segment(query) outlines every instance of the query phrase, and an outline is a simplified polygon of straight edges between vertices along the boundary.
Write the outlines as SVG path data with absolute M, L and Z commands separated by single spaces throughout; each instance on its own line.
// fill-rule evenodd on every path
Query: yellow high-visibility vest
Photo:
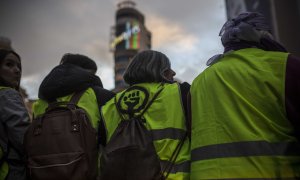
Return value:
M 290 122 L 287 118 L 285 107 L 285 80 L 286 64 L 288 53 L 265 51 L 254 48 L 249 48 L 231 52 L 227 54 L 220 60 L 201 73 L 193 82 L 191 86 L 192 125 L 191 148 L 191 179 L 197 180 L 202 179 L 240 179 L 244 178 L 255 179 L 271 179 L 280 178 L 284 179 L 300 177 L 300 150 L 299 143 L 293 135 L 293 128 Z
M 116 97 L 116 102 L 119 102 L 119 98 L 123 98 L 120 103 L 122 109 L 126 109 L 131 108 L 137 114 L 141 113 L 146 105 L 153 97 L 160 88 L 164 88 L 144 114 L 143 116 L 146 121 L 145 126 L 152 134 L 154 146 L 159 157 L 162 165 L 169 162 L 171 156 L 180 141 L 187 131 L 186 126 L 183 105 L 181 101 L 181 94 L 179 86 L 177 83 L 171 84 L 149 83 L 142 83 L 129 87 L 132 89 L 123 94 L 126 90 L 117 94 Z M 186 138 L 181 150 L 167 179 L 181 180 L 182 179 L 189 179 L 190 161 L 190 148 L 189 139 Z M 121 120 L 116 108 L 115 101 L 113 98 L 103 106 L 101 112 L 102 118 L 104 121 L 107 132 L 107 143 L 109 141 Z M 136 102 L 131 105 L 125 101 L 130 98 L 136 98 Z M 125 118 L 128 115 L 123 114 Z

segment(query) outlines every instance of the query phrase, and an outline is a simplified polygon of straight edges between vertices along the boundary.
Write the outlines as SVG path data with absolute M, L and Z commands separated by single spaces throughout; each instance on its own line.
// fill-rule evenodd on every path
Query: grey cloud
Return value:
M 94 59 L 100 67 L 98 73 L 103 76 L 104 86 L 111 87 L 113 76 L 112 70 L 105 70 L 105 68 L 113 69 L 113 55 L 109 51 L 109 39 L 110 27 L 114 25 L 115 17 L 116 4 L 119 0 L 91 0 L 87 1 L 77 0 L 9 0 L 0 0 L 0 36 L 4 36 L 9 37 L 12 41 L 12 45 L 17 52 L 21 55 L 23 68 L 23 85 L 28 89 L 30 97 L 36 97 L 38 86 L 43 77 L 58 63 L 63 54 L 68 52 L 84 54 Z M 186 1 L 180 0 L 135 0 L 137 4 L 137 9 L 141 11 L 145 16 L 145 20 L 147 25 L 147 17 L 154 15 L 164 18 L 168 22 L 177 24 L 184 30 L 183 32 L 197 37 L 200 42 L 196 44 L 196 51 L 190 51 L 185 54 L 179 54 L 173 51 L 173 47 L 162 47 L 158 48 L 172 58 L 180 79 L 190 81 L 199 73 L 203 70 L 202 66 L 209 57 L 217 53 L 221 48 L 217 34 L 225 19 L 224 1 L 216 0 L 190 0 Z M 146 27 L 151 31 L 154 27 Z M 105 85 L 106 81 L 110 84 Z M 102 74 L 105 72 L 110 74 Z

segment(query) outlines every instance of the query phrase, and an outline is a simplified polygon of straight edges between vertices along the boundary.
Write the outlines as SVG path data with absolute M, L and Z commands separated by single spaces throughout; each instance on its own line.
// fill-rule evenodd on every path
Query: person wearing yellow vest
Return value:
M 124 74 L 124 81 L 130 85 L 128 89 L 121 92 L 116 95 L 116 101 L 112 100 L 102 107 L 101 113 L 103 122 L 106 129 L 106 142 L 109 143 L 112 136 L 121 121 L 121 119 L 116 107 L 116 103 L 121 99 L 126 101 L 126 99 L 138 100 L 138 103 L 130 102 L 121 103 L 121 109 L 127 109 L 123 106 L 128 106 L 128 111 L 121 113 L 125 116 L 134 116 L 142 112 L 145 104 L 147 104 L 161 88 L 162 90 L 143 115 L 147 129 L 151 132 L 155 150 L 160 160 L 161 168 L 165 167 L 165 164 L 170 163 L 170 159 L 176 147 L 183 138 L 184 138 L 187 131 L 186 118 L 186 100 L 190 85 L 187 83 L 178 84 L 173 79 L 175 73 L 171 68 L 170 62 L 166 55 L 160 52 L 149 50 L 138 53 L 135 57 L 133 57 Z M 174 179 L 178 180 L 183 179 L 189 179 L 190 155 L 190 145 L 188 137 L 184 139 L 182 147 L 170 172 L 167 179 Z M 125 96 L 122 95 L 125 91 Z
M 222 43 L 225 49 L 223 54 L 212 57 L 207 63 L 209 67 L 197 76 L 192 83 L 190 92 L 192 124 L 191 147 L 191 179 L 197 180 L 202 179 L 296 179 L 300 177 L 300 164 L 299 125 L 300 111 L 299 106 L 300 94 L 299 77 L 300 59 L 288 53 L 282 45 L 274 40 L 264 16 L 258 13 L 247 12 L 239 15 L 235 18 L 226 22 L 220 32 Z
M 91 122 L 94 128 L 97 129 L 98 125 L 98 121 L 100 117 L 99 111 L 99 107 L 103 105 L 116 94 L 108 90 L 104 89 L 101 81 L 99 77 L 95 75 L 97 69 L 97 65 L 93 60 L 86 56 L 78 54 L 72 54 L 68 53 L 63 56 L 59 65 L 53 68 L 53 69 L 45 78 L 42 82 L 39 88 L 39 95 L 38 93 L 39 100 L 33 104 L 33 113 L 34 117 L 36 117 L 43 114 L 48 106 L 48 102 L 51 102 L 55 100 L 60 101 L 64 101 L 69 100 L 74 92 L 78 92 L 87 89 L 80 99 L 78 103 L 79 107 L 83 108 L 89 114 Z
M 33 116 L 36 117 L 43 115 L 50 102 L 55 102 L 53 101 L 61 102 L 70 101 L 72 96 L 75 92 L 79 92 L 85 90 L 78 102 L 77 106 L 85 110 L 93 128 L 98 132 L 98 127 L 100 116 L 100 107 L 104 105 L 107 101 L 114 97 L 115 93 L 108 90 L 104 89 L 101 81 L 99 77 L 95 75 L 97 70 L 97 66 L 95 62 L 87 56 L 79 54 L 74 54 L 66 53 L 62 58 L 60 64 L 52 69 L 52 70 L 45 78 L 42 82 L 39 88 L 39 99 L 33 105 Z M 97 167 L 97 164 L 94 165 Z
M 0 179 L 13 180 L 25 180 L 26 178 L 25 158 L 23 144 L 24 135 L 26 131 L 30 124 L 29 114 L 28 113 L 20 93 L 19 92 L 20 81 L 21 75 L 21 59 L 19 55 L 15 52 L 11 50 L 0 49 L 0 123 Z

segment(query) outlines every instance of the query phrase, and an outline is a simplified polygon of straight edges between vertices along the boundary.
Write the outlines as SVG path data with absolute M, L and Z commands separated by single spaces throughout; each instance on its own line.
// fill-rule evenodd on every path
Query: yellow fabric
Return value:
M 8 174 L 9 170 L 9 166 L 8 166 L 7 162 L 4 162 L 0 168 L 0 180 L 4 180 Z
M 91 122 L 93 127 L 97 130 L 98 125 L 100 116 L 98 104 L 96 96 L 92 88 L 88 88 L 81 97 L 78 103 L 77 104 L 78 106 L 86 111 L 89 118 Z M 33 104 L 32 108 L 34 117 L 37 117 L 44 114 L 47 107 L 48 107 L 48 103 L 45 101 L 41 99 L 39 99 Z M 73 94 L 63 97 L 57 98 L 57 101 L 60 102 L 66 101 L 68 102 L 70 101 Z
M 162 88 L 164 89 L 158 96 L 149 108 L 143 115 L 146 121 L 146 126 L 148 130 L 163 130 L 167 128 L 180 129 L 186 131 L 185 119 L 184 114 L 183 106 L 181 100 L 180 88 L 178 84 L 165 84 L 163 85 L 159 83 L 142 83 L 142 84 L 133 85 L 135 86 L 142 87 L 146 89 L 149 94 L 149 98 L 147 103 L 151 100 L 156 92 Z M 121 120 L 117 111 L 115 104 L 114 99 L 112 99 L 103 106 L 101 110 L 102 119 L 104 120 L 107 133 L 107 141 L 109 142 L 110 139 Z M 154 145 L 157 153 L 161 160 L 169 160 L 177 145 L 180 141 L 180 139 L 163 139 L 154 141 Z M 183 146 L 176 160 L 175 164 L 181 163 L 190 160 L 190 147 L 188 138 L 186 138 Z M 169 179 L 189 179 L 189 173 L 178 172 L 175 174 L 170 173 L 168 180 Z M 145 97 L 141 91 L 138 97 L 142 99 L 136 107 L 140 106 L 145 98 Z M 117 101 L 121 96 L 126 90 L 116 95 Z M 125 96 L 136 94 L 129 91 Z M 121 103 L 122 107 L 126 109 L 126 105 Z M 143 111 L 141 110 L 135 113 L 139 114 Z M 129 118 L 125 115 L 124 115 L 125 119 Z
M 297 141 L 293 134 L 293 128 L 286 116 L 285 107 L 285 76 L 287 53 L 265 51 L 254 48 L 250 48 L 232 52 L 208 68 L 193 81 L 191 88 L 192 116 L 192 138 L 191 147 L 192 151 L 210 145 L 223 144 L 237 142 L 248 142 L 263 141 L 271 143 L 282 142 L 295 142 Z M 191 171 L 191 179 L 206 179 L 239 178 L 287 178 L 299 175 L 300 165 L 299 156 L 288 157 L 286 156 L 250 156 L 237 158 L 235 157 L 208 159 L 197 161 L 192 160 Z
M 262 179 L 280 179 L 295 178 L 295 174 L 299 174 L 299 169 L 291 168 L 291 164 L 296 164 L 300 162 L 300 158 L 295 156 L 286 157 L 278 156 L 269 157 L 265 156 L 259 156 L 255 157 L 244 157 L 224 158 L 205 160 L 201 161 L 193 162 L 191 166 L 191 179 L 195 180 L 202 179 L 217 179 L 224 179 L 245 178 L 249 178 L 257 179 L 258 177 Z M 274 168 L 274 163 L 280 163 L 280 166 Z

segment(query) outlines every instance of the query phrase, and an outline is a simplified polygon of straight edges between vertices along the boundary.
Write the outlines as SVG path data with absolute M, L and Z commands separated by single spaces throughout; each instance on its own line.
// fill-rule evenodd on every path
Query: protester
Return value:
M 95 62 L 91 59 L 83 55 L 77 54 L 65 54 L 62 58 L 60 64 L 53 69 L 45 78 L 42 82 L 39 89 L 39 95 L 40 100 L 33 105 L 34 116 L 38 116 L 42 114 L 47 106 L 43 105 L 42 109 L 40 104 L 46 101 L 47 102 L 51 102 L 56 99 L 71 95 L 72 93 L 87 89 L 87 94 L 89 91 L 91 97 L 90 101 L 93 108 L 83 108 L 88 112 L 94 115 L 96 117 L 91 118 L 92 123 L 94 128 L 97 129 L 97 126 L 100 115 L 97 113 L 91 111 L 97 109 L 105 104 L 109 100 L 116 94 L 108 90 L 104 89 L 101 81 L 99 77 L 95 75 L 97 70 L 97 66 Z M 98 104 L 96 103 L 98 99 Z
M 15 180 L 21 180 L 26 179 L 26 173 L 24 153 L 23 145 L 23 141 L 24 135 L 29 125 L 29 116 L 19 91 L 21 74 L 22 70 L 21 65 L 21 59 L 19 55 L 15 52 L 11 50 L 5 49 L 0 49 L 0 123 L 0 155 L 1 159 L 0 164 L 0 179 Z
M 224 54 L 214 56 L 206 63 L 210 66 L 200 74 L 193 82 L 191 88 L 192 131 L 191 142 L 191 179 L 295 179 L 300 177 L 300 168 L 299 123 L 300 113 L 299 109 L 300 91 L 299 81 L 300 77 L 300 59 L 288 53 L 284 47 L 274 39 L 264 16 L 258 13 L 247 12 L 239 15 L 235 18 L 226 22 L 220 32 L 221 40 L 224 47 Z
M 96 179 L 98 171 L 98 163 L 97 134 L 100 116 L 100 108 L 109 100 L 114 97 L 114 93 L 103 88 L 102 83 L 99 77 L 95 75 L 97 69 L 97 65 L 93 60 L 86 56 L 78 54 L 65 54 L 62 58 L 60 65 L 56 66 L 45 78 L 42 82 L 39 89 L 39 100 L 33 106 L 33 115 L 35 119 L 42 117 L 46 118 L 44 114 L 49 112 L 47 108 L 54 107 L 55 102 L 62 103 L 67 102 L 72 103 L 71 100 L 83 91 L 76 104 L 79 108 L 83 109 L 86 115 L 75 113 L 74 107 L 70 107 L 73 114 L 72 121 L 72 131 L 78 132 L 78 136 L 86 136 L 81 138 L 82 142 L 78 144 L 78 138 L 71 135 L 67 137 L 69 130 L 63 131 L 69 127 L 66 123 L 63 128 L 58 123 L 51 129 L 55 132 L 52 139 L 57 138 L 57 134 L 66 133 L 65 138 L 75 142 L 68 142 L 74 149 L 62 146 L 56 149 L 50 145 L 53 150 L 49 150 L 53 158 L 46 162 L 43 152 L 39 152 L 39 148 L 33 137 L 29 133 L 25 143 L 29 158 L 29 168 L 35 170 L 32 176 L 37 176 L 33 179 L 57 178 L 62 179 L 82 179 L 83 177 L 87 179 Z M 65 167 L 57 168 L 48 168 L 60 164 L 65 163 Z M 75 122 L 79 119 L 85 121 L 87 116 L 88 122 Z M 43 143 L 42 141 L 44 137 L 41 136 L 39 143 Z M 58 140 L 56 144 L 64 143 Z M 32 157 L 36 154 L 40 157 Z M 77 156 L 75 153 L 82 152 Z M 85 160 L 87 163 L 82 164 Z M 81 158 L 80 162 L 77 158 Z M 65 157 L 62 156 L 65 152 Z M 73 165 L 78 163 L 78 166 Z M 33 133 L 35 131 L 33 126 Z M 46 165 L 44 163 L 51 163 Z M 90 129 L 90 124 L 92 125 Z
M 187 82 L 181 84 L 174 82 L 173 78 L 176 74 L 171 68 L 170 60 L 163 53 L 151 50 L 147 50 L 139 53 L 133 57 L 124 74 L 124 79 L 131 87 L 117 94 L 115 99 L 109 101 L 106 105 L 102 107 L 102 117 L 106 131 L 107 145 L 115 134 L 118 134 L 117 130 L 119 125 L 122 130 L 121 118 L 130 119 L 134 117 L 139 117 L 145 109 L 147 109 L 141 117 L 147 129 L 151 132 L 156 153 L 157 153 L 159 165 L 162 170 L 172 162 L 171 157 L 178 145 L 182 142 L 182 146 L 176 159 L 174 164 L 170 170 L 170 174 L 168 175 L 168 179 L 189 179 L 189 160 L 190 158 L 189 139 L 186 135 L 187 131 L 185 114 L 186 108 L 186 97 L 190 86 Z M 126 162 L 121 166 L 126 171 L 132 169 Z M 129 172 L 121 179 L 129 179 L 131 172 Z M 134 162 L 143 166 L 141 162 L 136 162 L 131 158 L 130 163 Z M 116 107 L 117 104 L 121 110 L 120 115 Z M 142 174 L 143 179 L 148 179 L 150 178 Z M 147 108 L 153 98 L 152 104 Z M 117 174 L 119 169 L 115 169 Z M 119 144 L 120 147 L 125 144 Z M 137 169 L 137 174 L 140 173 Z

